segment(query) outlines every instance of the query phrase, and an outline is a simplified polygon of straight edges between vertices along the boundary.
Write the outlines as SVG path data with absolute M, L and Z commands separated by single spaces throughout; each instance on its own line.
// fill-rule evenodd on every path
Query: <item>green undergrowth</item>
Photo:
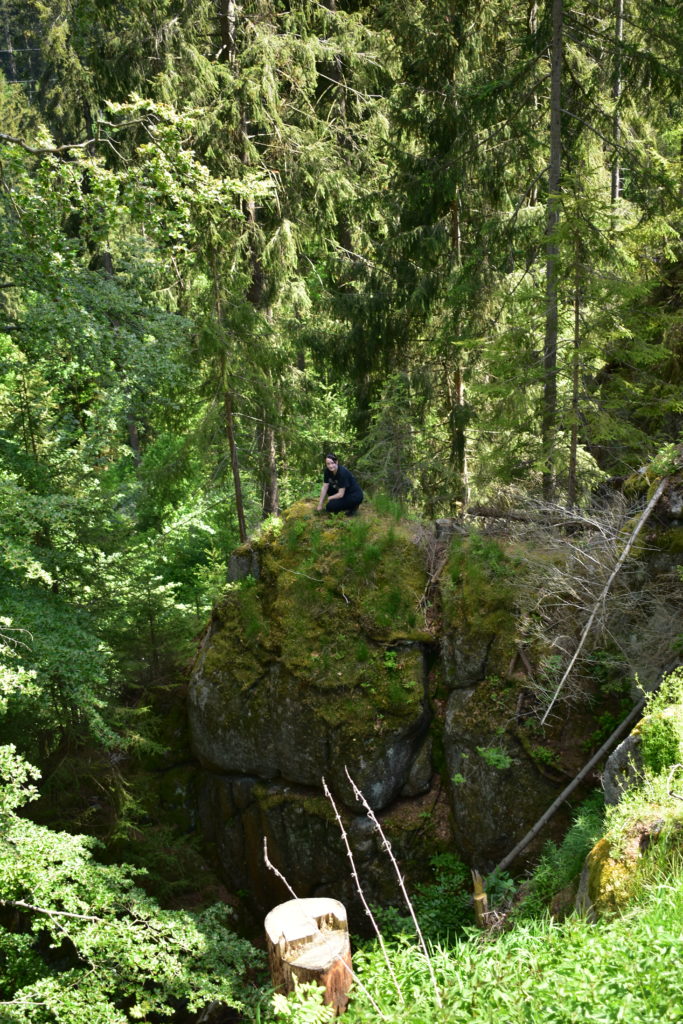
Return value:
M 468 881 L 463 868 L 443 859 L 433 884 L 418 889 L 414 904 L 424 924 L 429 959 L 419 944 L 413 929 L 384 912 L 386 954 L 375 940 L 354 951 L 354 967 L 358 978 L 345 1019 L 348 1024 L 368 1024 L 382 1018 L 396 1024 L 567 1024 L 587 1020 L 609 1024 L 681 1024 L 683 1000 L 683 794 L 678 746 L 671 741 L 670 721 L 676 720 L 683 686 L 683 669 L 664 679 L 659 695 L 651 696 L 646 709 L 652 743 L 646 753 L 641 783 L 627 792 L 619 804 L 604 811 L 599 793 L 581 804 L 573 824 L 560 846 L 548 843 L 534 873 L 509 897 L 502 929 L 484 933 L 465 923 L 468 909 L 462 895 Z M 303 1024 L 330 1020 L 317 992 L 300 990 L 274 1020 Z M 463 917 L 447 935 L 442 924 L 458 905 Z M 615 902 L 610 874 L 626 879 Z M 582 892 L 598 896 L 592 906 L 580 901 Z M 602 873 L 595 888 L 590 879 L 595 865 Z M 609 891 L 600 895 L 599 884 L 606 884 Z M 578 889 L 580 911 L 574 909 Z
M 559 845 L 552 842 L 547 843 L 529 882 L 521 888 L 521 898 L 510 914 L 515 921 L 529 920 L 545 913 L 557 895 L 568 889 L 570 898 L 575 895 L 575 886 L 581 873 L 586 856 L 602 835 L 604 828 L 604 805 L 601 792 L 596 791 L 579 807 L 572 825 Z
M 379 1007 L 391 1021 L 400 1024 L 447 1021 L 454 1024 L 573 1024 L 579 1019 L 606 1022 L 636 1021 L 640 1024 L 681 1021 L 681 970 L 683 966 L 683 874 L 679 864 L 675 873 L 653 878 L 642 892 L 639 901 L 621 918 L 595 924 L 575 915 L 559 925 L 546 917 L 521 924 L 490 942 L 475 933 L 446 946 L 433 948 L 432 962 L 443 1007 L 438 1007 L 424 957 L 412 942 L 396 943 L 390 949 L 392 965 L 406 1002 L 400 1004 L 378 948 L 367 950 L 353 958 L 361 979 L 380 995 Z M 376 1012 L 360 993 L 353 1001 L 346 1019 L 350 1023 L 378 1020 Z
M 570 1024 L 583 1020 L 614 1024 L 625 1021 L 641 1024 L 679 1024 L 681 1017 L 681 972 L 683 968 L 683 859 L 678 852 L 661 848 L 644 855 L 639 884 L 621 915 L 593 923 L 576 912 L 561 922 L 552 919 L 538 902 L 537 913 L 515 923 L 497 935 L 485 935 L 470 926 L 449 939 L 427 944 L 435 978 L 431 978 L 427 960 L 412 934 L 405 932 L 386 941 L 393 979 L 378 943 L 368 943 L 354 953 L 354 968 L 366 992 L 357 984 L 345 1019 L 348 1024 L 363 1024 L 380 1019 L 377 1011 L 394 1024 Z M 315 992 L 296 996 L 287 1014 L 267 1019 L 297 1023 L 328 1020 Z M 583 822 L 576 825 L 570 847 L 581 847 L 592 812 L 585 808 Z M 539 887 L 554 888 L 548 877 L 554 859 L 547 855 L 539 870 Z M 566 868 L 571 859 L 565 848 Z

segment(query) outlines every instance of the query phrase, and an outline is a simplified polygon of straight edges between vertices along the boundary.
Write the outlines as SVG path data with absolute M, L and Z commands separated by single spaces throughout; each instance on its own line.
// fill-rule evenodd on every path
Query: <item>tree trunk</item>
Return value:
M 12 38 L 6 5 L 3 1 L 2 7 L 3 27 L 4 27 L 6 46 L 6 52 L 8 56 L 9 76 L 7 81 L 14 82 L 18 81 L 17 67 L 15 62 Z
M 624 0 L 615 0 L 615 66 L 612 90 L 612 96 L 615 105 L 613 117 L 613 138 L 615 149 L 611 172 L 611 205 L 615 205 L 621 194 L 621 171 L 619 153 L 619 149 L 621 133 L 619 103 L 622 88 L 621 71 L 621 50 L 623 39 L 624 13 Z
M 127 422 L 128 444 L 133 454 L 134 466 L 139 467 L 141 463 L 141 452 L 138 426 L 135 414 L 131 404 L 127 412 Z M 130 395 L 127 390 L 126 395 L 130 399 Z
M 476 925 L 483 930 L 487 929 L 489 920 L 489 911 L 488 900 L 483 879 L 478 870 L 471 869 L 471 873 L 473 882 L 473 906 Z
M 461 221 L 461 204 L 460 189 L 456 187 L 455 197 L 451 205 L 451 248 L 456 266 L 460 268 L 462 261 L 462 244 Z
M 274 908 L 265 918 L 265 928 L 272 983 L 276 990 L 286 994 L 293 991 L 296 982 L 316 982 L 325 989 L 324 1002 L 334 1007 L 337 1016 L 346 1010 L 352 979 L 350 941 L 348 931 L 346 910 L 340 902 L 329 897 L 291 900 Z
M 235 494 L 235 502 L 240 540 L 241 544 L 247 541 L 247 532 L 246 527 L 237 447 L 235 442 L 232 394 L 229 388 L 225 371 L 225 360 L 223 360 L 223 370 L 222 377 L 224 381 L 223 395 L 224 409 L 224 420 L 226 435 L 228 441 Z
M 262 510 L 263 518 L 279 514 L 279 483 L 276 452 L 276 441 L 274 427 L 264 419 L 260 442 L 263 464 L 263 487 Z M 267 411 L 262 414 L 267 417 Z
M 527 11 L 527 31 L 533 42 L 534 51 L 538 52 L 538 42 L 537 38 L 538 26 L 538 0 L 530 0 Z M 529 206 L 533 207 L 536 206 L 538 198 L 538 184 L 536 179 L 532 186 L 529 195 Z M 539 103 L 538 94 L 534 87 L 531 98 L 531 103 L 534 110 L 538 110 Z
M 568 481 L 568 505 L 571 509 L 576 505 L 577 489 L 577 458 L 579 414 L 580 322 L 581 301 L 582 297 L 580 277 L 577 261 L 577 269 L 574 293 L 574 322 L 572 368 L 572 389 L 571 412 L 570 443 Z
M 563 0 L 552 0 L 551 89 L 550 156 L 548 182 L 546 241 L 546 320 L 543 363 L 544 379 L 542 418 L 543 496 L 546 501 L 553 502 L 555 495 L 555 476 L 557 413 L 557 354 L 558 332 L 558 264 L 559 248 L 556 235 L 560 217 L 561 135 L 561 81 L 563 50 Z
M 467 456 L 467 442 L 465 428 L 467 417 L 462 366 L 458 363 L 453 369 L 447 368 L 447 381 L 449 408 L 450 448 L 450 458 L 452 469 L 457 478 L 459 484 L 458 493 L 458 500 L 466 505 L 469 499 L 468 465 Z
M 235 39 L 236 19 L 235 0 L 218 0 L 217 6 L 220 46 L 215 58 L 221 63 L 233 63 L 235 55 Z

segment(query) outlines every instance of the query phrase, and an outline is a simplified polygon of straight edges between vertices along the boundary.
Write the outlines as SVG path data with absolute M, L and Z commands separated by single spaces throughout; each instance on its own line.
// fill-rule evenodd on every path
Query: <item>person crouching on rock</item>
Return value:
M 335 513 L 345 512 L 347 516 L 353 515 L 363 500 L 363 491 L 354 476 L 347 468 L 340 464 L 337 456 L 329 452 L 325 457 L 324 480 L 317 509 L 322 512 L 324 505 L 326 512 Z

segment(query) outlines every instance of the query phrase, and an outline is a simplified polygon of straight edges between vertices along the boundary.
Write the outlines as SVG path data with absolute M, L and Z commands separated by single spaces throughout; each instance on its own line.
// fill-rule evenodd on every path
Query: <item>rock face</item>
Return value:
M 425 557 L 409 524 L 394 522 L 365 505 L 353 519 L 317 516 L 312 501 L 292 506 L 278 528 L 237 551 L 231 560 L 231 581 L 216 608 L 200 649 L 190 685 L 189 712 L 193 751 L 199 763 L 198 808 L 203 832 L 214 845 L 231 887 L 248 890 L 263 909 L 287 898 L 282 882 L 265 868 L 263 846 L 266 838 L 270 858 L 299 896 L 335 896 L 357 913 L 358 903 L 335 811 L 323 792 L 323 778 L 333 795 L 368 899 L 384 903 L 398 902 L 398 890 L 379 838 L 352 791 L 350 775 L 377 816 L 408 876 L 424 874 L 431 855 L 444 849 L 456 851 L 480 870 L 489 871 L 531 827 L 582 763 L 563 763 L 562 745 L 571 747 L 570 725 L 582 740 L 589 725 L 577 717 L 538 739 L 531 729 L 527 672 L 536 655 L 519 650 L 520 610 L 515 585 L 521 567 L 495 540 L 458 530 L 436 539 L 442 555 L 439 588 L 428 580 Z
M 509 851 L 552 803 L 558 792 L 557 784 L 541 774 L 535 762 L 512 736 L 501 736 L 495 728 L 487 723 L 486 704 L 486 686 L 473 689 L 454 691 L 449 701 L 444 731 L 444 746 L 449 775 L 453 789 L 453 816 L 458 846 L 466 861 L 490 870 L 502 856 L 500 850 Z M 545 833 L 541 839 L 541 844 L 548 838 Z
M 624 741 L 617 746 L 607 760 L 603 774 L 602 781 L 605 803 L 609 805 L 616 805 L 620 800 L 624 792 L 642 783 L 643 775 L 643 763 L 641 749 L 641 739 L 639 731 L 635 730 Z
M 272 859 L 300 895 L 318 895 L 332 889 L 348 894 L 348 862 L 332 807 L 322 794 L 323 778 L 339 804 L 353 849 L 364 863 L 374 864 L 381 845 L 362 813 L 347 776 L 351 777 L 375 812 L 382 812 L 403 796 L 416 797 L 429 789 L 432 773 L 430 746 L 425 743 L 432 715 L 425 666 L 425 646 L 433 642 L 419 604 L 427 583 L 422 557 L 407 531 L 370 515 L 333 521 L 315 516 L 310 506 L 301 504 L 289 512 L 280 535 L 263 538 L 251 552 L 242 550 L 234 560 L 236 580 L 230 584 L 204 639 L 191 682 L 189 701 L 192 746 L 203 770 L 200 788 L 200 814 L 204 829 L 215 842 L 227 874 L 240 887 L 282 897 L 281 883 L 267 876 L 263 863 L 263 836 L 268 839 Z M 259 579 L 242 571 L 249 564 L 258 565 Z

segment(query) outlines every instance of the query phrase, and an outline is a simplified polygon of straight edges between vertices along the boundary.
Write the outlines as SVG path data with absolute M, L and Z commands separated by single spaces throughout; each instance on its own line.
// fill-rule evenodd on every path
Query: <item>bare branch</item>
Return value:
M 428 966 L 437 1005 L 441 1008 L 442 1002 L 431 959 L 418 921 L 411 901 L 407 892 L 404 879 L 393 853 L 390 842 L 385 835 L 377 818 L 362 792 L 351 777 L 347 767 L 345 765 L 345 773 L 356 797 L 362 804 L 370 821 L 378 832 L 396 875 L 400 888 L 411 917 Z
M 378 940 L 389 974 L 392 979 L 401 1003 L 405 1003 L 404 997 L 393 968 L 379 927 L 367 901 L 361 885 L 351 847 L 338 809 L 330 791 L 323 776 L 322 781 L 323 791 L 333 809 L 342 837 L 350 863 L 352 876 L 366 914 L 370 920 Z
M 5 906 L 28 910 L 34 912 L 43 914 L 52 918 L 63 917 L 88 921 L 93 922 L 101 922 L 102 918 L 92 915 L 87 915 L 63 911 L 58 911 L 51 908 L 45 908 L 34 905 L 22 900 L 8 900 L 0 899 L 0 905 Z
M 364 984 L 358 977 L 353 969 L 349 967 L 343 957 L 337 955 L 334 959 L 340 963 L 367 997 L 374 1009 L 381 1019 L 385 1020 L 389 1019 L 382 1012 L 373 997 Z M 263 847 L 265 866 L 280 879 L 294 899 L 298 902 L 302 902 L 296 894 L 286 878 L 271 862 L 268 855 L 267 842 L 267 837 L 264 836 Z M 320 931 L 319 925 L 317 920 L 309 915 L 305 914 L 307 921 L 314 926 L 316 931 Z
M 30 145 L 23 140 L 0 132 L 0 140 L 12 144 L 17 145 L 27 152 L 33 155 L 57 155 L 68 152 L 72 150 L 86 148 L 99 140 L 94 137 L 80 143 L 70 143 L 59 146 L 51 146 L 35 147 Z
M 84 141 L 76 143 L 68 143 L 58 146 L 32 146 L 20 138 L 0 132 L 0 142 L 6 142 L 18 146 L 31 155 L 41 156 L 50 155 L 62 155 L 74 150 L 86 149 L 94 144 L 103 143 L 113 148 L 113 144 L 107 136 L 98 135 Z M 147 122 L 145 118 L 139 118 L 128 121 L 122 122 L 117 124 L 106 121 L 99 121 L 97 125 L 116 129 L 120 129 L 141 124 L 146 126 Z
M 581 635 L 579 642 L 572 658 L 563 675 L 552 699 L 540 723 L 545 724 L 546 720 L 574 666 L 590 632 L 600 607 L 603 603 L 618 573 L 629 554 L 640 532 L 667 486 L 669 479 L 666 475 L 660 482 L 654 494 L 648 503 L 622 552 L 618 561 L 597 600 Z
M 503 872 L 527 846 L 591 770 L 603 758 L 624 732 L 642 712 L 644 705 L 644 701 L 640 701 L 596 753 L 586 764 L 568 786 L 562 792 L 548 809 L 514 848 L 495 868 L 493 874 Z
M 668 795 L 680 801 L 683 801 L 683 796 L 675 792 L 672 787 L 673 785 L 673 780 L 674 776 L 678 770 L 683 769 L 683 764 L 677 763 L 672 766 L 668 776 L 667 785 L 667 791 Z

